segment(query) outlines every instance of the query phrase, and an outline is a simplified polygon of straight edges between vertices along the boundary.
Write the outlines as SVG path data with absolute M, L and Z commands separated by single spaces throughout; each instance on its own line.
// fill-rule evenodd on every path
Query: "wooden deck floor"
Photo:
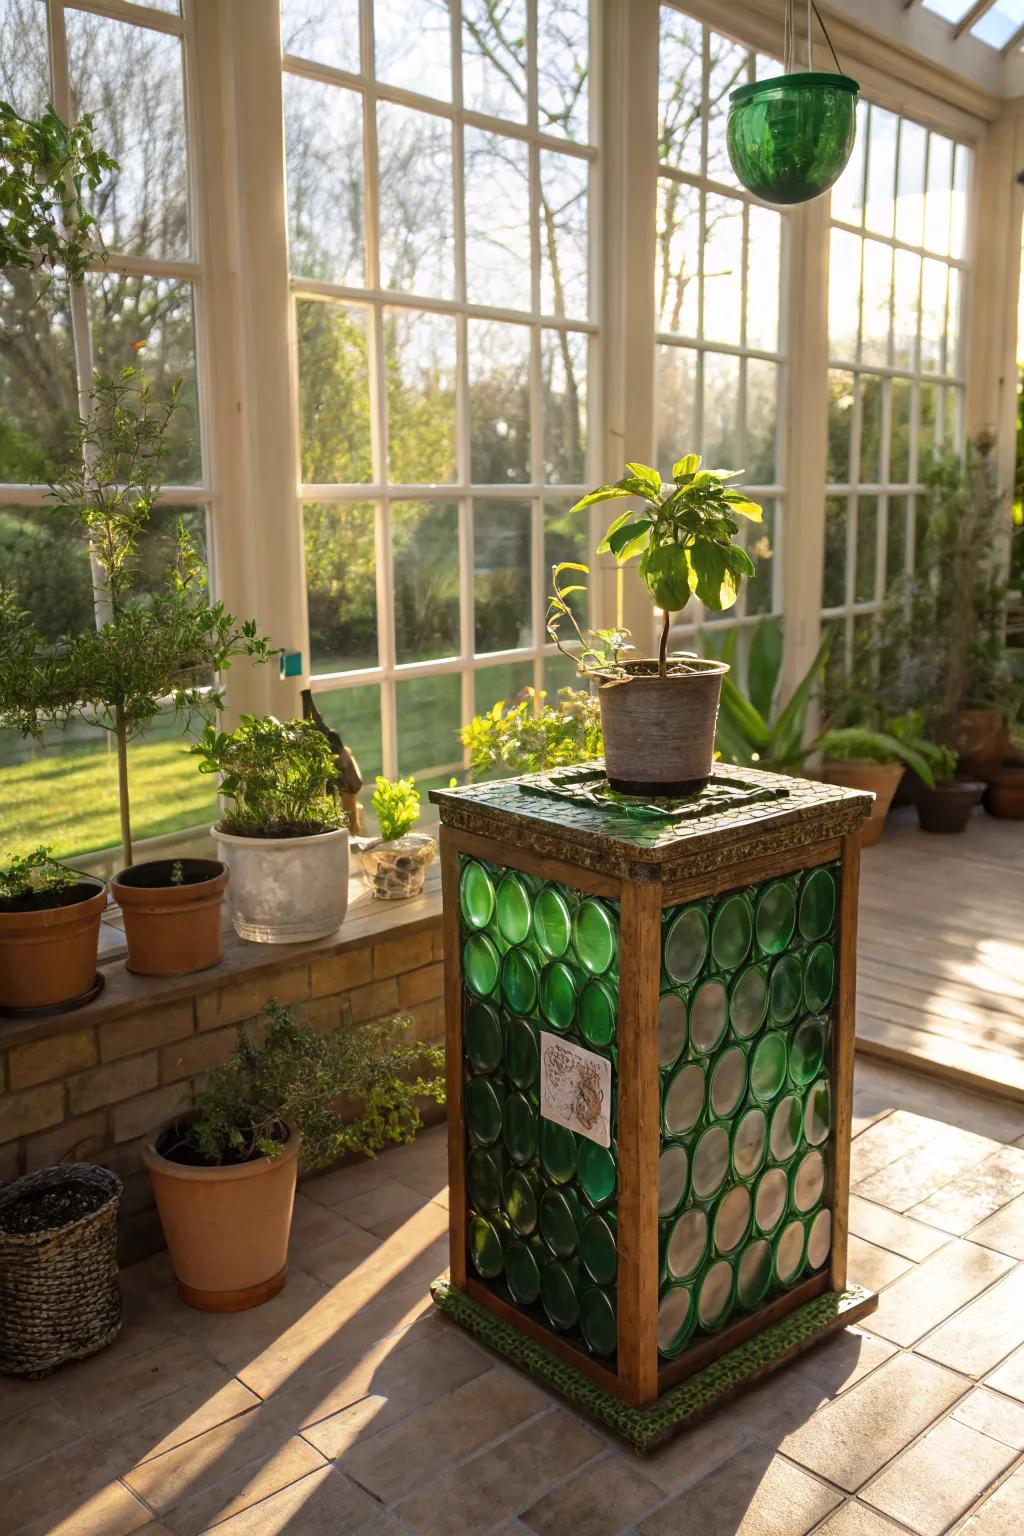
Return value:
M 977 812 L 963 837 L 921 834 L 912 810 L 891 815 L 881 844 L 863 854 L 860 912 L 857 1018 L 858 1046 L 862 1051 L 914 1065 L 972 1086 L 1024 1101 L 1024 823 L 997 820 Z

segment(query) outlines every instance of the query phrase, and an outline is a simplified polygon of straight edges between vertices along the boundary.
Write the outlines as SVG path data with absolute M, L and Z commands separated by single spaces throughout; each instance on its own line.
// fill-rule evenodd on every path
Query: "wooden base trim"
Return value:
M 230 1291 L 211 1291 L 189 1287 L 178 1279 L 177 1288 L 181 1301 L 198 1310 L 220 1313 L 230 1313 L 249 1309 L 263 1304 L 281 1291 L 287 1279 L 288 1267 L 287 1262 L 275 1275 L 252 1286 Z
M 504 1322 L 510 1324 L 531 1339 L 540 1344 L 552 1354 L 594 1380 L 606 1391 L 625 1402 L 628 1401 L 626 1386 L 616 1374 L 579 1349 L 503 1300 L 486 1286 L 469 1274 L 462 1290 L 475 1301 Z
M 842 839 L 832 838 L 803 848 L 790 848 L 764 855 L 706 874 L 666 881 L 663 890 L 663 904 L 667 906 L 718 894 L 727 890 L 761 882 L 774 876 L 793 874 L 838 860 L 842 852 Z
M 620 900 L 622 880 L 532 852 L 519 844 L 502 841 L 451 827 L 442 827 L 442 837 L 446 834 L 456 851 L 487 860 L 502 867 L 508 867 L 611 900 Z
M 800 1307 L 832 1289 L 827 1271 L 804 1282 L 766 1306 L 732 1324 L 720 1333 L 703 1340 L 673 1360 L 659 1363 L 658 1394 L 695 1374 L 732 1349 L 758 1334 Z

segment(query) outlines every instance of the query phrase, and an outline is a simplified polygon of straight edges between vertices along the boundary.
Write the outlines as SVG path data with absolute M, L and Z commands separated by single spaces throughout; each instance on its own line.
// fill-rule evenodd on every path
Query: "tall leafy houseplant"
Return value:
M 98 627 L 50 642 L 43 639 L 10 591 L 0 590 L 0 725 L 34 735 L 74 717 L 111 732 L 116 742 L 121 834 L 125 864 L 131 864 L 132 845 L 127 746 L 169 702 L 177 711 L 209 717 L 223 705 L 223 695 L 215 679 L 240 655 L 262 662 L 274 654 L 252 620 L 239 623 L 220 602 L 208 601 L 204 567 L 183 523 L 179 525 L 176 559 L 152 592 L 142 591 L 138 579 L 141 548 L 161 486 L 168 428 L 177 406 L 177 386 L 158 402 L 140 372 L 127 367 L 116 378 L 96 374 L 90 394 L 91 412 L 76 426 L 74 463 L 51 489 L 52 501 L 72 515 L 86 538 L 96 574 Z

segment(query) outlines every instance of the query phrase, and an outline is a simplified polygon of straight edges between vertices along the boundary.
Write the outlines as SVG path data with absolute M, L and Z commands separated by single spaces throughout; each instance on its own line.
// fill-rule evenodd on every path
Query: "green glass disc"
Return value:
M 771 1282 L 772 1274 L 772 1252 L 770 1243 L 764 1238 L 756 1238 L 744 1248 L 737 1265 L 737 1297 L 740 1304 L 745 1310 L 753 1310 L 763 1299 Z
M 579 1241 L 580 1211 L 578 1200 L 571 1188 L 554 1189 L 549 1187 L 541 1196 L 539 1218 L 540 1232 L 552 1254 L 557 1258 L 570 1258 L 576 1253 Z
M 689 1172 L 689 1156 L 686 1148 L 678 1143 L 664 1147 L 659 1160 L 658 1181 L 658 1209 L 659 1217 L 671 1216 L 679 1207 L 685 1197 Z
M 554 961 L 545 966 L 541 973 L 539 987 L 540 1009 L 547 1023 L 563 1034 L 571 1027 L 576 1013 L 576 983 L 572 970 L 563 961 Z
M 792 1034 L 789 1047 L 789 1069 L 792 1080 L 799 1086 L 806 1086 L 820 1071 L 824 1058 L 826 1039 L 826 1024 L 821 1018 L 809 1017 L 801 1021 Z
M 663 1124 L 666 1135 L 674 1137 L 684 1135 L 695 1126 L 703 1110 L 705 1090 L 704 1072 L 698 1063 L 685 1063 L 670 1080 L 666 1088 L 663 1105 Z
M 683 998 L 676 992 L 666 992 L 660 997 L 658 1015 L 658 1040 L 659 1066 L 663 1069 L 668 1069 L 675 1065 L 687 1045 L 687 1009 Z
M 659 1353 L 666 1358 L 672 1358 L 681 1353 L 693 1331 L 696 1321 L 696 1309 L 693 1304 L 690 1290 L 685 1285 L 674 1285 L 665 1292 L 660 1301 L 657 1324 L 657 1342 Z
M 695 979 L 705 963 L 709 945 L 709 926 L 705 912 L 699 907 L 687 907 L 672 919 L 666 931 L 664 941 L 664 965 L 667 976 L 673 984 L 685 984 Z
M 729 1019 L 734 1034 L 742 1039 L 750 1038 L 760 1029 L 766 1014 L 768 998 L 768 985 L 765 967 L 755 964 L 743 969 L 733 982 L 729 1000 Z
M 463 1038 L 465 1054 L 471 1070 L 476 1074 L 493 1072 L 500 1065 L 503 1054 L 503 1042 L 501 1022 L 496 1010 L 489 1002 L 475 1001 L 467 1008 L 463 1028 Z
M 461 873 L 459 899 L 462 916 L 467 926 L 473 929 L 482 929 L 486 927 L 494 914 L 495 902 L 495 892 L 490 876 L 481 864 L 471 860 L 466 860 Z
M 501 1132 L 502 1112 L 502 1099 L 493 1081 L 485 1076 L 473 1079 L 466 1085 L 464 1093 L 465 1117 L 466 1123 L 475 1141 L 484 1145 L 491 1145 L 497 1141 Z
M 729 1134 L 723 1125 L 712 1125 L 705 1130 L 699 1139 L 693 1152 L 691 1178 L 693 1193 L 698 1200 L 712 1199 L 721 1189 L 729 1172 Z
M 603 1048 L 614 1041 L 617 1003 L 615 994 L 606 982 L 593 978 L 584 985 L 580 995 L 578 1009 L 578 1023 L 583 1036 L 592 1045 Z
M 551 959 L 557 959 L 565 954 L 571 940 L 571 915 L 566 900 L 555 887 L 548 885 L 542 888 L 536 897 L 533 908 L 533 933 L 542 951 Z
M 577 1145 L 573 1132 L 554 1121 L 541 1118 L 541 1163 L 549 1178 L 556 1184 L 566 1184 L 575 1176 L 577 1167 Z
M 764 1160 L 767 1142 L 767 1120 L 765 1112 L 760 1106 L 754 1105 L 745 1111 L 737 1122 L 733 1131 L 731 1153 L 733 1170 L 739 1178 L 749 1179 L 756 1173 Z
M 512 1093 L 505 1100 L 502 1117 L 502 1134 L 504 1145 L 515 1163 L 522 1165 L 532 1162 L 537 1155 L 538 1133 L 538 1113 L 526 1097 L 519 1093 Z
M 530 1305 L 539 1298 L 541 1286 L 541 1273 L 535 1257 L 529 1245 L 523 1242 L 512 1240 L 505 1248 L 505 1276 L 512 1298 L 521 1305 Z
M 529 893 L 521 876 L 509 870 L 502 878 L 497 888 L 496 899 L 497 920 L 499 931 L 509 944 L 516 945 L 524 942 L 530 931 L 532 913 Z
M 511 1011 L 518 1014 L 528 1014 L 535 1008 L 538 996 L 539 980 L 536 963 L 526 949 L 515 946 L 506 952 L 501 961 L 501 982 L 502 996 Z
M 740 893 L 727 897 L 717 908 L 713 918 L 711 932 L 711 951 L 716 964 L 722 971 L 731 972 L 744 962 L 750 949 L 753 931 L 753 920 L 750 900 L 744 895 Z
M 830 1085 L 828 1079 L 819 1079 L 807 1093 L 804 1114 L 804 1136 L 809 1144 L 817 1146 L 824 1142 L 830 1129 Z
M 722 1197 L 716 1209 L 712 1229 L 713 1241 L 716 1252 L 721 1255 L 732 1255 L 745 1240 L 750 1225 L 752 1205 L 749 1189 L 743 1184 L 738 1184 L 729 1189 Z
M 511 1082 L 519 1089 L 529 1089 L 535 1086 L 539 1071 L 539 1046 L 536 1029 L 529 1021 L 512 1017 L 507 1023 L 504 1056 L 505 1069 Z
M 754 1214 L 755 1225 L 762 1234 L 769 1235 L 775 1231 L 784 1216 L 788 1202 L 788 1182 L 785 1170 L 781 1168 L 769 1168 L 761 1175 L 755 1191 Z
M 772 955 L 782 954 L 792 939 L 796 924 L 796 900 L 791 883 L 784 881 L 774 881 L 764 888 L 757 902 L 755 928 L 758 946 L 762 952 Z
M 493 993 L 497 983 L 499 967 L 499 958 L 497 950 L 487 935 L 474 932 L 466 939 L 463 951 L 463 970 L 467 986 L 479 997 L 486 997 Z
M 614 1227 L 610 1219 L 595 1212 L 584 1220 L 579 1237 L 579 1253 L 584 1270 L 599 1285 L 610 1285 L 614 1280 L 617 1268 L 617 1251 Z
M 806 1236 L 803 1224 L 798 1220 L 792 1220 L 783 1227 L 774 1244 L 774 1268 L 776 1280 L 784 1286 L 792 1285 L 798 1279 L 804 1264 Z
M 796 1014 L 801 1004 L 803 978 L 801 962 L 797 954 L 788 953 L 781 956 L 773 967 L 769 985 L 769 1016 L 774 1025 L 784 1025 L 790 1022 Z
M 504 1255 L 501 1240 L 497 1229 L 491 1222 L 481 1216 L 474 1216 L 470 1222 L 469 1235 L 470 1256 L 475 1269 L 484 1278 L 494 1278 L 501 1274 L 504 1266 Z
M 820 1013 L 827 1007 L 833 995 L 835 980 L 835 955 L 830 943 L 820 943 L 812 949 L 806 960 L 803 988 L 805 1006 L 810 1013 Z
M 548 1262 L 541 1271 L 541 1303 L 552 1326 L 559 1331 L 567 1331 L 575 1327 L 579 1317 L 579 1305 L 576 1285 L 573 1275 L 565 1265 Z
M 700 1284 L 697 1307 L 699 1321 L 702 1328 L 711 1331 L 719 1327 L 726 1321 L 732 1306 L 735 1278 L 731 1264 L 726 1259 L 719 1259 L 708 1268 Z
M 750 1088 L 755 1098 L 763 1103 L 768 1102 L 778 1094 L 785 1079 L 787 1063 L 786 1043 L 783 1035 L 773 1032 L 763 1036 L 753 1049 L 750 1061 Z
M 799 927 L 801 935 L 806 941 L 815 941 L 825 938 L 831 930 L 836 910 L 836 884 L 832 872 L 825 868 L 817 868 L 806 877 L 801 890 L 799 906 Z
M 744 1049 L 737 1045 L 731 1045 L 718 1055 L 711 1072 L 710 1087 L 710 1101 L 713 1114 L 719 1119 L 729 1119 L 745 1096 L 747 1084 L 747 1059 Z
M 693 1049 L 703 1054 L 709 1053 L 719 1044 L 726 1030 L 728 1014 L 728 1001 L 725 986 L 721 979 L 714 977 L 702 983 L 693 994 L 690 1007 L 689 1030 Z
M 610 1150 L 586 1138 L 581 1138 L 577 1152 L 577 1176 L 579 1184 L 588 1202 L 596 1208 L 604 1205 L 614 1196 L 616 1185 L 616 1167 L 614 1158 Z
M 615 958 L 617 946 L 617 927 L 607 907 L 596 898 L 586 898 L 578 907 L 573 920 L 573 940 L 576 953 L 583 967 L 592 975 L 602 975 L 610 968 Z
M 807 1151 L 794 1172 L 792 1179 L 792 1200 L 795 1210 L 802 1215 L 807 1215 L 819 1202 L 824 1191 L 825 1175 L 825 1164 L 821 1149 L 812 1148 Z
M 580 1326 L 585 1342 L 593 1354 L 604 1357 L 614 1353 L 616 1346 L 616 1319 L 614 1305 L 608 1293 L 595 1286 L 585 1290 L 580 1300 Z
M 770 1148 L 772 1158 L 777 1162 L 784 1162 L 794 1155 L 800 1143 L 802 1132 L 803 1106 L 801 1099 L 796 1094 L 788 1094 L 778 1102 L 772 1116 L 770 1135 Z
M 701 1207 L 693 1207 L 682 1213 L 672 1228 L 667 1242 L 666 1261 L 668 1273 L 675 1280 L 687 1280 L 697 1273 L 706 1255 L 709 1236 L 708 1218 Z
M 475 1210 L 487 1215 L 494 1215 L 500 1211 L 502 1202 L 501 1159 L 495 1152 L 479 1148 L 470 1152 L 467 1162 L 467 1176 L 470 1201 Z
M 529 1236 L 536 1230 L 538 1216 L 538 1203 L 534 1183 L 522 1169 L 516 1167 L 507 1173 L 503 1185 L 504 1207 L 514 1231 L 521 1236 Z
M 813 1216 L 807 1230 L 807 1265 L 813 1269 L 820 1269 L 827 1260 L 831 1245 L 831 1212 L 826 1208 L 822 1208 Z

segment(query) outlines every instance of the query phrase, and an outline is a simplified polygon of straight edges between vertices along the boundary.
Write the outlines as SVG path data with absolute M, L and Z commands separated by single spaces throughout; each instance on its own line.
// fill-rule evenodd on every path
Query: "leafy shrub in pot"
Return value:
M 259 942 L 288 943 L 323 937 L 335 931 L 344 919 L 348 896 L 349 863 L 347 822 L 335 790 L 336 767 L 328 739 L 313 721 L 243 716 L 237 729 L 228 733 L 209 724 L 191 750 L 199 759 L 199 771 L 220 774 L 220 794 L 231 803 L 211 833 L 231 874 L 227 900 L 235 929 L 241 938 Z
M 360 848 L 360 857 L 367 884 L 377 899 L 402 899 L 418 895 L 423 889 L 427 867 L 436 853 L 435 841 L 427 835 L 414 833 L 412 829 L 420 817 L 420 797 L 412 777 L 393 781 L 377 775 L 371 803 L 378 822 L 380 837 L 366 841 Z
M 604 751 L 598 700 L 585 690 L 560 689 L 555 704 L 546 703 L 547 694 L 527 687 L 513 702 L 498 701 L 489 711 L 472 719 L 458 734 L 463 745 L 469 749 L 472 774 L 486 776 L 498 771 L 520 774 L 587 762 L 601 757 Z
M 0 869 L 0 1010 L 10 1012 L 60 1010 L 91 1000 L 96 982 L 100 925 L 108 894 L 105 882 L 55 861 L 42 845 L 26 856 L 10 856 L 7 867 Z

